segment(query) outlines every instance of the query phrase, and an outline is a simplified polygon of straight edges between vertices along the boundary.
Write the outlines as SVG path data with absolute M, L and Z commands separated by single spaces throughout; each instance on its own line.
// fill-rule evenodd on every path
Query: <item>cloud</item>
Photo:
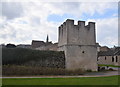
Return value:
M 95 19 L 88 19 L 88 21 L 92 21 L 96 22 L 96 30 L 97 42 L 98 42 L 102 45 L 106 45 L 111 47 L 115 45 L 118 45 L 118 18 L 116 17 L 112 17 L 114 18 L 109 18 L 99 19 L 93 20 Z
M 2 9 L 1 13 L 2 11 L 2 16 L 6 16 L 8 18 L 6 19 L 11 19 L 22 16 L 23 10 L 22 5 L 21 7 L 21 3 L 12 2 L 6 3 L 7 2 L 2 2 Z
M 53 11 L 50 13 L 62 15 L 65 13 L 68 14 L 72 14 L 73 15 L 77 18 L 79 18 L 83 15 L 85 14 L 89 14 L 91 16 L 97 13 L 99 14 L 103 14 L 109 9 L 117 9 L 117 3 L 113 3 L 103 2 L 99 3 L 101 2 L 88 2 L 90 3 L 86 2 L 81 2 L 83 3 L 77 2 L 78 3 L 74 2 L 65 2 L 61 3 L 53 3 L 48 5 L 49 8 L 49 5 L 51 9 L 49 10 Z
M 40 40 L 45 40 L 48 33 L 49 34 L 56 39 L 58 39 L 54 37 L 57 35 L 55 35 L 57 31 L 57 27 L 55 27 L 55 24 L 49 22 L 49 23 L 47 22 L 42 24 L 42 23 L 39 25 L 35 26 L 24 23 L 23 24 L 24 18 L 23 19 L 21 18 L 17 18 L 15 19 L 10 21 L 0 29 L 2 30 L 0 33 L 0 38 L 1 36 L 0 41 L 1 39 L 2 43 L 4 43 L 8 42 L 17 44 L 24 43 L 31 43 L 32 38 L 33 39 Z M 55 41 L 54 38 L 53 41 Z
M 2 16 L 0 19 L 0 31 L 1 29 L 0 36 L 0 42 L 5 43 L 9 43 L 9 42 L 17 44 L 26 43 L 24 44 L 28 43 L 30 44 L 33 39 L 40 40 L 44 40 L 46 39 L 46 35 L 49 34 L 50 38 L 51 41 L 56 42 L 57 42 L 58 34 L 58 26 L 62 23 L 58 22 L 57 23 L 53 20 L 54 21 L 48 21 L 48 16 L 54 14 L 59 15 L 61 16 L 65 14 L 74 16 L 73 17 L 73 19 L 79 20 L 85 14 L 91 15 L 95 15 L 96 13 L 100 14 L 100 15 L 105 13 L 107 9 L 116 9 L 116 7 L 114 3 L 92 3 L 68 2 L 28 2 L 19 2 L 21 3 L 15 2 L 5 2 L 1 5 L 3 6 L 2 11 Z M 108 37 L 110 38 L 106 38 L 106 40 L 110 40 L 112 32 L 110 32 L 110 30 L 113 31 L 113 26 L 110 25 L 113 24 L 115 20 L 111 19 L 98 19 L 96 20 L 95 20 L 98 24 L 97 34 L 98 40 L 99 41 L 104 45 L 103 41 L 103 36 L 106 37 L 110 36 Z M 104 29 L 105 32 L 104 33 L 102 29 Z M 116 36 L 112 35 L 113 36 L 116 38 Z M 106 42 L 106 43 L 110 43 L 111 42 Z M 116 29 L 115 32 L 113 33 L 116 33 Z M 101 34 L 102 32 L 102 36 Z M 67 20 L 67 17 L 66 18 Z M 64 22 L 64 19 L 63 20 Z M 104 39 L 105 40 L 105 37 Z

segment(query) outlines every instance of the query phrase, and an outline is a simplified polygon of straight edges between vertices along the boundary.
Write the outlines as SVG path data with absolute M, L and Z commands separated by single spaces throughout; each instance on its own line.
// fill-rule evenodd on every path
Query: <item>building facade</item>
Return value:
M 99 52 L 98 53 L 98 57 L 97 62 L 98 64 L 109 65 L 120 66 L 120 47 L 115 48 L 113 49 L 114 48 L 110 49 L 109 47 L 109 50 L 103 50 Z M 107 48 L 108 48 L 108 47 L 107 46 Z
M 33 39 L 31 45 L 32 49 L 41 50 L 46 50 L 57 51 L 58 49 L 58 43 L 55 43 L 49 42 L 49 38 L 47 34 L 46 42 L 42 41 L 34 40 Z

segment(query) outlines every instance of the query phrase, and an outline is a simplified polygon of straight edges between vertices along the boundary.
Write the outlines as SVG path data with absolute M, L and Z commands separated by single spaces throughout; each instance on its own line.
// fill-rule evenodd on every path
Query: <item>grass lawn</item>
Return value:
M 3 78 L 3 85 L 118 85 L 118 76 L 110 76 L 108 77 L 86 77 L 72 78 Z

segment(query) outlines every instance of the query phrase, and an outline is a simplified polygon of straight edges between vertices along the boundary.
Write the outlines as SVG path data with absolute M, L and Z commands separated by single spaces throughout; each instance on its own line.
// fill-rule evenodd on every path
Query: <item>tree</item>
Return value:
M 15 48 L 17 46 L 13 44 L 7 44 L 6 47 L 9 48 Z

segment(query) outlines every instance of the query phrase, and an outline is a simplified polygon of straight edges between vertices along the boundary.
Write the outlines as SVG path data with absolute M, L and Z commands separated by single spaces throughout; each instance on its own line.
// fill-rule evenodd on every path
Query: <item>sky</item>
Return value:
M 86 21 L 86 26 L 89 21 L 94 22 L 96 22 L 96 41 L 102 46 L 106 46 L 113 47 L 114 45 L 117 46 L 118 44 L 118 3 L 116 2 L 37 2 L 31 1 L 33 2 L 0 2 L 1 7 L 0 12 L 2 13 L 0 16 L 0 44 L 5 44 L 12 43 L 17 45 L 18 44 L 31 44 L 32 40 L 41 40 L 45 41 L 48 33 L 49 37 L 49 40 L 55 43 L 56 42 L 58 42 L 58 29 L 59 25 L 63 23 L 66 19 L 74 19 L 76 24 L 78 20 Z

